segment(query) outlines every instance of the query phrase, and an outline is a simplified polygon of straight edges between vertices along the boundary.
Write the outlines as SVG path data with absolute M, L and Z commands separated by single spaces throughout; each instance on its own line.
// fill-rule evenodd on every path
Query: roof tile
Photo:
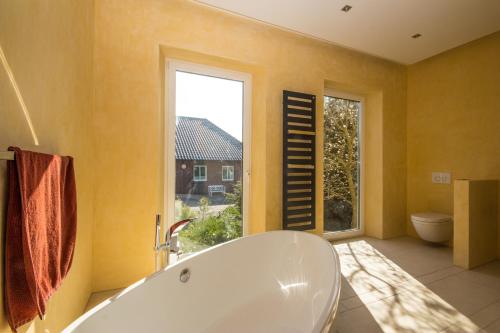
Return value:
M 242 143 L 238 140 L 208 120 L 203 118 L 199 118 L 179 116 L 177 117 L 176 134 L 176 159 L 187 160 L 242 160 Z

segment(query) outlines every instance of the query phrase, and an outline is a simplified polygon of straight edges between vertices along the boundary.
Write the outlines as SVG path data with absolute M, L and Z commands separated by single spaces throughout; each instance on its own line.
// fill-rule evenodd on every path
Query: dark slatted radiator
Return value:
M 315 228 L 315 128 L 315 121 L 316 99 L 314 95 L 288 91 L 283 91 L 283 229 L 294 230 L 310 230 Z

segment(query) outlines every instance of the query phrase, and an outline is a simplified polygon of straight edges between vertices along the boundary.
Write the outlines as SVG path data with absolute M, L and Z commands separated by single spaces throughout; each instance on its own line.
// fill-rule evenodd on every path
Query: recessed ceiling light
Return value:
M 345 12 L 347 12 L 351 10 L 352 8 L 353 7 L 349 5 L 345 5 L 341 10 Z
M 414 39 L 420 38 L 422 35 L 419 33 L 412 35 L 411 37 Z

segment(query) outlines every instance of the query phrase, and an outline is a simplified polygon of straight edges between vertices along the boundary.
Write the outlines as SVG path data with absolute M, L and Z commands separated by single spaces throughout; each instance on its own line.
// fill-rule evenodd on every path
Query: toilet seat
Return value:
M 438 213 L 426 212 L 422 212 L 424 213 L 415 213 L 411 215 L 411 217 L 412 221 L 417 222 L 432 223 L 447 222 L 451 220 L 452 220 L 452 216 L 444 214 Z

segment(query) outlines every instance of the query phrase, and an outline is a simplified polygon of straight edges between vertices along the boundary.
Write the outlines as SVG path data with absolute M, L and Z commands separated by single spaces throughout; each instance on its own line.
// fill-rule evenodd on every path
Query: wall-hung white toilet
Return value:
M 422 239 L 427 241 L 432 242 L 440 243 L 448 241 L 452 238 L 453 234 L 453 220 L 452 216 L 447 215 L 438 213 L 426 212 L 424 213 L 415 213 L 411 215 L 411 220 L 415 228 L 417 233 Z

